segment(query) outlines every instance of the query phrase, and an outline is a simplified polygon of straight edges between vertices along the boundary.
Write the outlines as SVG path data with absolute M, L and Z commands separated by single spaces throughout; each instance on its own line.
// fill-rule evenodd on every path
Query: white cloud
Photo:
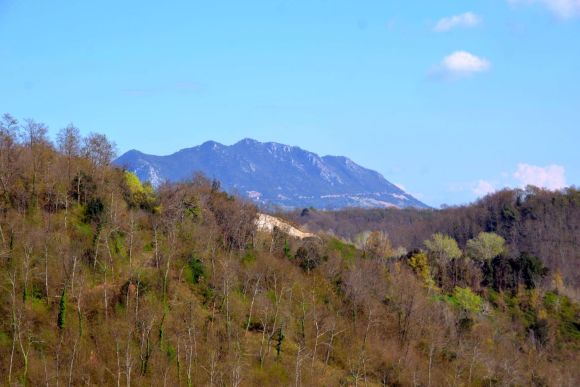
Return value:
M 514 172 L 513 177 L 519 182 L 522 187 L 529 185 L 555 190 L 566 187 L 565 168 L 559 165 L 550 165 L 543 167 L 521 163 L 518 164 L 516 172 Z
M 508 0 L 509 3 L 514 4 L 540 4 L 546 7 L 551 11 L 557 16 L 563 19 L 567 19 L 580 16 L 580 0 Z
M 488 60 L 477 56 L 466 51 L 457 51 L 443 58 L 440 64 L 433 69 L 432 70 L 430 75 L 436 78 L 444 78 L 451 79 L 464 77 L 476 73 L 485 72 L 491 68 L 491 64 Z
M 438 21 L 434 28 L 434 31 L 439 32 L 445 32 L 457 27 L 475 27 L 481 23 L 481 18 L 477 15 L 471 12 L 466 12 L 466 13 L 443 18 Z
M 484 180 L 479 180 L 479 182 L 472 188 L 472 192 L 478 196 L 478 197 L 482 197 L 488 194 L 492 193 L 496 191 L 496 189 L 492 183 L 488 181 Z
M 454 73 L 472 73 L 486 71 L 491 67 L 490 63 L 486 59 L 480 58 L 466 51 L 456 51 L 442 60 L 442 67 L 448 71 Z
M 394 183 L 395 186 L 404 191 L 406 191 L 406 187 L 402 184 L 398 183 Z

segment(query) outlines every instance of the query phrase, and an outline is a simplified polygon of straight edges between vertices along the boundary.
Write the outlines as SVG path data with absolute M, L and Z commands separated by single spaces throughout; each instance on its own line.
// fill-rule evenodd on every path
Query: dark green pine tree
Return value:
M 59 330 L 63 330 L 65 328 L 66 322 L 66 285 L 63 289 L 60 300 L 59 305 L 59 311 L 57 319 L 57 327 L 58 325 Z

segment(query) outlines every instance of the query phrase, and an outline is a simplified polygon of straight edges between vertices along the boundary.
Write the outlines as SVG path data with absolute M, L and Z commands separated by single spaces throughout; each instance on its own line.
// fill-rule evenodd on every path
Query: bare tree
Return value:
M 108 166 L 116 154 L 116 144 L 108 139 L 106 135 L 102 134 L 92 133 L 84 139 L 82 149 L 82 154 L 87 157 L 97 166 Z
M 67 181 L 71 181 L 71 166 L 73 158 L 80 156 L 81 144 L 81 137 L 79 129 L 72 124 L 69 124 L 68 126 L 60 130 L 57 136 L 57 142 L 58 150 L 66 157 L 67 163 Z
M 47 138 L 48 128 L 45 124 L 37 122 L 27 118 L 22 132 L 23 142 L 26 146 L 27 154 L 29 158 L 28 167 L 29 165 L 30 181 L 30 198 L 35 205 L 37 198 L 37 193 L 40 175 L 46 160 L 45 150 L 51 147 L 50 141 Z
M 6 203 L 9 203 L 9 189 L 12 185 L 12 181 L 18 172 L 16 162 L 19 152 L 18 143 L 18 139 L 20 136 L 20 128 L 18 125 L 18 121 L 8 114 L 4 114 L 0 122 L 0 188 L 2 191 L 2 196 Z

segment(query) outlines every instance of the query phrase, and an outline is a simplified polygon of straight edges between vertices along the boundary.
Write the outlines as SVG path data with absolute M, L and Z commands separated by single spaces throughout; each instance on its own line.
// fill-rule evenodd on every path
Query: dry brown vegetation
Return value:
M 114 147 L 104 136 L 93 135 L 83 140 L 72 126 L 62 131 L 56 146 L 47 139 L 45 126 L 32 121 L 20 124 L 5 115 L 0 131 L 0 378 L 5 385 L 231 385 L 236 386 L 277 385 L 554 385 L 575 386 L 580 379 L 579 362 L 580 327 L 578 306 L 560 292 L 564 283 L 532 256 L 504 253 L 486 261 L 469 256 L 443 236 L 407 255 L 395 253 L 391 242 L 396 236 L 374 231 L 360 240 L 358 248 L 333 237 L 293 240 L 282 232 L 258 233 L 255 227 L 256 207 L 219 191 L 219 185 L 197 176 L 187 183 L 163 186 L 156 192 L 127 172 L 109 166 Z

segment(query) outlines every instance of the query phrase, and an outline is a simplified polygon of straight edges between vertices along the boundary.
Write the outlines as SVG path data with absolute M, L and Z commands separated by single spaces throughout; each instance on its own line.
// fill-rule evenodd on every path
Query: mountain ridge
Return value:
M 249 138 L 245 138 L 231 145 L 226 145 L 210 140 L 194 147 L 184 148 L 165 156 L 147 154 L 135 149 L 130 150 L 115 160 L 115 164 L 133 172 L 143 181 L 150 181 L 156 188 L 166 181 L 173 182 L 191 179 L 196 172 L 200 172 L 209 178 L 219 180 L 225 190 L 248 197 L 263 206 L 276 206 L 284 208 L 315 207 L 329 210 L 350 207 L 375 208 L 396 207 L 408 207 L 425 208 L 429 207 L 387 180 L 378 172 L 358 165 L 348 157 L 331 155 L 320 156 L 297 146 L 292 146 L 275 142 L 262 142 Z

